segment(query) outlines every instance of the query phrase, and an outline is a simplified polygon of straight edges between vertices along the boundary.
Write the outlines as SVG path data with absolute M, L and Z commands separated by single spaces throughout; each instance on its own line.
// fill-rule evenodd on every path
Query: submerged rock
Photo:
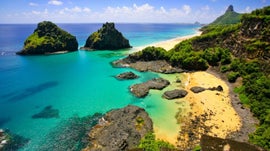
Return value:
M 82 117 L 74 116 L 62 121 L 55 128 L 54 127 L 37 148 L 36 150 L 41 151 L 80 151 L 88 145 L 89 141 L 87 134 L 91 129 L 92 127 L 98 123 L 98 121 L 102 116 L 102 114 L 96 113 L 95 115 Z
M 90 139 L 90 143 L 87 148 L 84 149 L 84 151 L 120 151 L 129 150 L 135 148 L 139 143 L 141 139 L 148 133 L 153 131 L 153 123 L 146 111 L 142 108 L 137 107 L 130 105 L 121 109 L 113 110 L 109 112 L 100 120 L 102 124 L 98 124 L 90 131 L 89 135 Z
M 61 29 L 58 26 L 51 22 L 47 21 L 42 21 L 44 22 L 39 23 L 33 34 L 30 35 L 25 41 L 23 50 L 17 52 L 17 54 L 24 55 L 48 54 L 61 52 L 65 52 L 74 51 L 78 50 L 78 43 L 76 39 L 76 37 Z
M 86 50 L 90 49 L 105 50 L 115 50 L 127 48 L 131 48 L 131 47 L 128 40 L 116 29 L 114 23 L 107 23 L 102 25 L 104 26 L 98 30 L 98 31 L 91 34 L 88 38 L 86 42 L 84 47 L 80 49 L 86 49 Z
M 42 111 L 38 113 L 33 115 L 32 117 L 33 119 L 40 118 L 59 118 L 59 110 L 51 108 L 53 107 L 51 106 L 46 106 Z
M 167 80 L 162 78 L 155 78 L 153 79 L 143 83 L 132 85 L 130 88 L 130 90 L 135 96 L 140 98 L 144 97 L 148 95 L 150 89 L 154 89 L 161 90 L 169 85 L 171 83 Z
M 116 76 L 117 79 L 135 79 L 139 77 L 140 76 L 138 76 L 132 72 L 124 72 L 126 73 L 122 73 Z
M 170 100 L 172 99 L 181 98 L 185 97 L 188 93 L 186 90 L 182 90 L 177 89 L 173 90 L 164 92 L 163 97 Z
M 7 130 L 0 129 L 0 151 L 13 151 L 18 150 L 28 143 L 31 140 L 29 139 L 24 137 L 13 133 Z

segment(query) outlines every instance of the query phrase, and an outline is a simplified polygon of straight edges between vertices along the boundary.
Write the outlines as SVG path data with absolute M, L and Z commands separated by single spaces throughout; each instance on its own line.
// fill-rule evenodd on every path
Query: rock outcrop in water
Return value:
M 120 151 L 129 150 L 137 147 L 141 139 L 148 133 L 153 131 L 153 124 L 147 113 L 144 109 L 134 106 L 129 105 L 127 107 L 111 111 L 107 113 L 104 117 L 100 119 L 99 123 L 90 131 L 89 135 L 90 139 L 90 143 L 87 148 L 84 149 L 84 151 Z
M 82 49 L 90 50 L 94 49 L 99 50 L 115 50 L 127 48 L 131 48 L 131 47 L 128 40 L 116 29 L 114 23 L 107 23 L 102 25 L 104 26 L 97 31 L 91 34 L 88 38 L 85 45 Z
M 74 51 L 78 50 L 78 43 L 76 39 L 76 37 L 61 29 L 58 26 L 51 22 L 47 21 L 42 21 L 44 22 L 39 23 L 33 34 L 30 35 L 25 41 L 23 50 L 22 50 L 16 53 L 22 55 L 29 55 L 48 54 L 60 52 L 67 52 Z
M 142 98 L 148 95 L 150 89 L 162 90 L 162 89 L 166 87 L 171 83 L 167 80 L 162 78 L 155 78 L 153 79 L 143 83 L 133 85 L 130 87 L 130 91 L 137 97 Z
M 140 77 L 132 72 L 124 72 L 126 73 L 122 73 L 116 76 L 117 79 L 123 80 L 127 79 L 127 80 L 131 79 L 135 79 Z

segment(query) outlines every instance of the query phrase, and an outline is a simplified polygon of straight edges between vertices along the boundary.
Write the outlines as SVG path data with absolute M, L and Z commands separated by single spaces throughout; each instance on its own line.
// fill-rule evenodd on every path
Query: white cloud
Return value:
M 48 3 L 48 4 L 53 5 L 58 5 L 56 6 L 61 5 L 64 3 L 62 1 L 56 0 L 50 0 Z
M 30 1 L 29 6 L 38 6 L 38 4 L 36 3 L 31 2 Z
M 245 9 L 245 13 L 247 13 L 251 12 L 251 9 L 248 5 Z
M 53 9 L 37 10 L 31 11 L 24 13 L 25 19 L 20 19 L 23 21 L 27 21 L 36 22 L 42 20 L 50 20 L 54 22 L 62 22 L 71 23 L 75 22 L 79 23 L 86 22 L 104 22 L 108 21 L 117 22 L 123 22 L 158 23 L 174 23 L 178 22 L 183 23 L 192 23 L 196 21 L 206 23 L 214 20 L 217 16 L 212 15 L 217 13 L 211 12 L 209 6 L 201 7 L 200 9 L 194 10 L 188 5 L 183 5 L 179 7 L 171 8 L 166 8 L 162 6 L 156 8 L 148 3 L 140 5 L 135 4 L 128 6 L 117 6 L 115 7 L 109 6 L 103 9 L 96 11 L 94 11 L 87 7 L 82 7 L 78 6 L 72 7 L 67 7 L 59 9 Z M 31 20 L 28 19 L 31 18 Z
M 182 9 L 184 10 L 185 14 L 189 14 L 191 11 L 191 7 L 188 5 L 183 5 Z

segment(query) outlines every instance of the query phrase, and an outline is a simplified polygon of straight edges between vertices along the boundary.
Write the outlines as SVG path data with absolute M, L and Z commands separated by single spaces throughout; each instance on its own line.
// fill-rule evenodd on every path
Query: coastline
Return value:
M 178 37 L 171 39 L 158 42 L 150 44 L 144 46 L 134 47 L 134 50 L 133 48 L 132 53 L 135 52 L 140 51 L 145 48 L 149 46 L 161 47 L 168 51 L 173 48 L 174 48 L 175 45 L 183 41 L 194 37 L 199 36 L 203 33 L 202 32 L 198 30 L 196 30 L 196 32 L 194 34 L 183 36 Z
M 247 109 L 243 108 L 237 95 L 233 91 L 233 85 L 227 81 L 224 76 L 211 68 L 206 71 L 200 71 L 188 73 L 183 73 L 185 78 L 181 79 L 184 82 L 179 85 L 172 84 L 170 87 L 178 88 L 187 90 L 188 94 L 185 98 L 179 99 L 175 99 L 175 108 L 179 109 L 175 114 L 179 124 L 179 130 L 174 135 L 178 135 L 176 138 L 161 134 L 166 134 L 166 130 L 164 131 L 160 128 L 155 127 L 154 129 L 157 138 L 167 141 L 179 147 L 187 148 L 198 144 L 202 134 L 206 134 L 214 137 L 234 139 L 243 142 L 248 142 L 248 134 L 256 130 L 254 125 L 259 122 L 253 117 L 251 112 Z M 201 35 L 202 32 L 198 31 L 194 34 L 176 38 L 151 44 L 146 46 L 134 48 L 135 52 L 139 51 L 148 46 L 162 47 L 168 51 L 180 42 Z M 194 86 L 200 86 L 206 88 L 216 87 L 220 85 L 223 89 L 223 92 L 205 90 L 207 91 L 196 94 L 189 89 Z M 190 131 L 190 127 L 192 132 L 198 135 L 194 134 L 195 140 L 189 140 L 188 136 Z M 179 107 L 179 104 L 184 103 L 188 102 L 190 106 Z M 199 127 L 192 129 L 195 121 L 199 119 L 197 126 Z M 174 76 L 178 76 L 181 74 L 171 74 Z M 172 78 L 169 78 L 170 80 L 172 82 Z

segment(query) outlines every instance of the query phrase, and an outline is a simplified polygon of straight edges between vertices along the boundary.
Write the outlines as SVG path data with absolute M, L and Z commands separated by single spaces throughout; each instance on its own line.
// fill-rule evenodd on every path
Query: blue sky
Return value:
M 211 22 L 216 18 L 224 13 L 228 6 L 232 4 L 236 12 L 244 13 L 249 12 L 255 9 L 264 7 L 270 5 L 270 0 L 0 0 L 0 23 L 37 23 L 44 20 L 49 20 L 58 23 L 100 23 L 108 21 L 112 22 L 135 23 L 193 23 L 196 21 L 203 23 L 207 23 Z

